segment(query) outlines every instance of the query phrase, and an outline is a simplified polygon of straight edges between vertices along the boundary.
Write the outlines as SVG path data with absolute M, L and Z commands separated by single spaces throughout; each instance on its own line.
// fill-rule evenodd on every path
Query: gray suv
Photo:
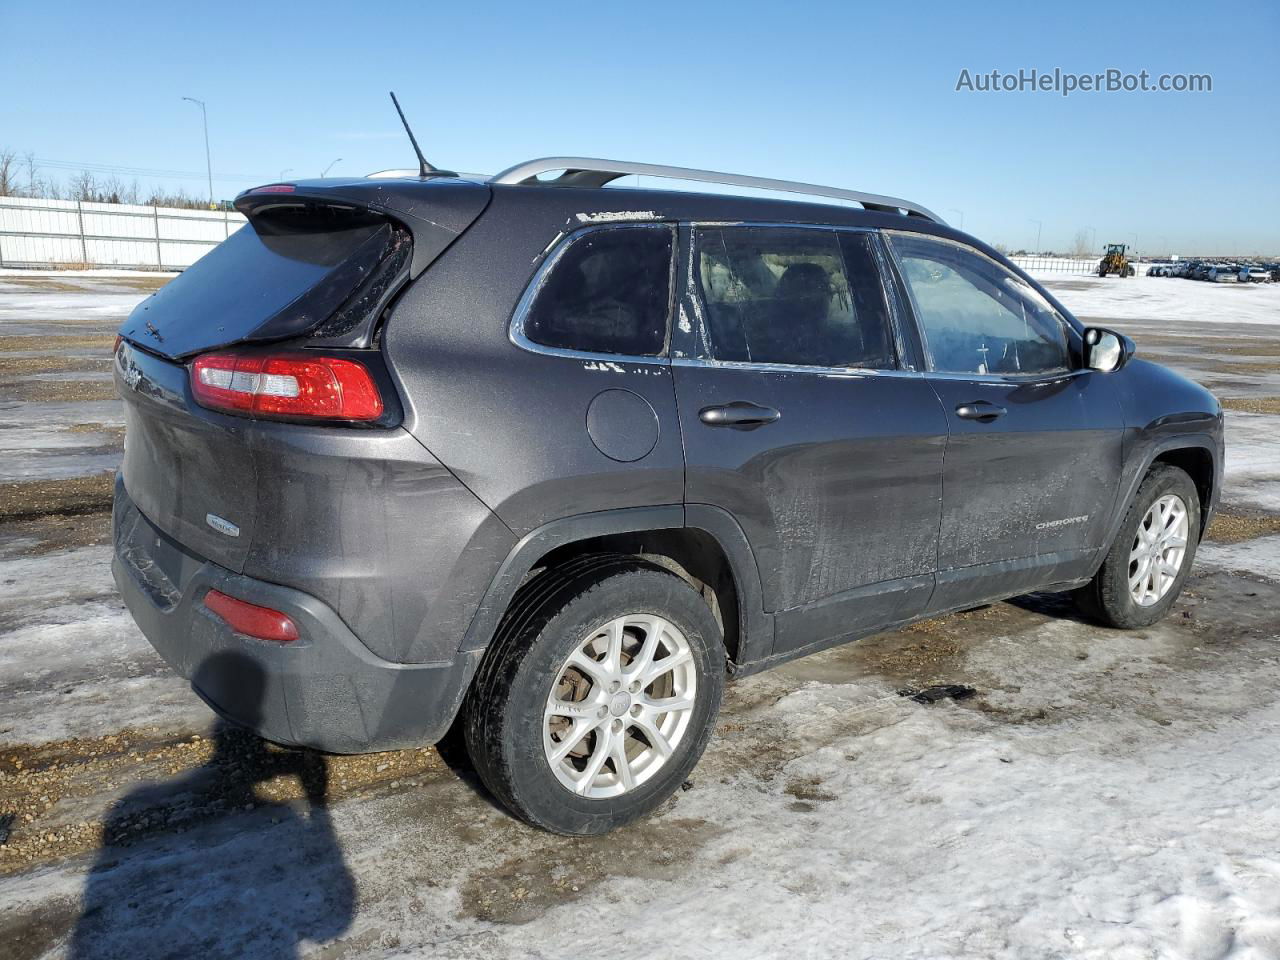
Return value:
M 1165 615 L 1179 593 L 1222 485 L 1223 439 L 1221 407 L 1205 389 L 1136 356 L 1127 337 L 1084 325 L 999 253 L 906 200 L 811 185 L 586 158 L 549 158 L 482 179 L 445 174 L 268 184 L 237 198 L 249 224 L 138 307 L 121 329 L 113 369 L 126 407 L 127 447 L 114 498 L 115 580 L 143 633 L 216 711 L 274 741 L 345 753 L 430 745 L 457 722 L 483 784 L 526 821 L 563 834 L 598 834 L 650 812 L 686 778 L 709 740 L 725 680 L 909 622 L 1034 590 L 1073 591 L 1088 614 L 1114 627 L 1141 627 Z M 630 173 L 801 192 L 858 206 L 604 186 Z

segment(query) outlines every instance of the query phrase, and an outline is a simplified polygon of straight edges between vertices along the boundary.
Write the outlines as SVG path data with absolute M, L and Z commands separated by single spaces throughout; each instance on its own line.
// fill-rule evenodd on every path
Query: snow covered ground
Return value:
M 1048 287 L 1079 319 L 1182 321 L 1234 325 L 1280 324 L 1280 284 L 1221 284 L 1182 279 L 1138 276 L 1131 278 L 1085 276 L 1064 278 L 1061 273 L 1045 272 L 1034 276 Z M 1234 332 L 1239 335 L 1251 334 L 1247 327 Z
M 603 839 L 570 841 L 528 830 L 485 799 L 470 775 L 418 750 L 367 758 L 312 758 L 329 780 L 327 797 L 279 787 L 307 772 L 226 765 L 198 749 L 213 732 L 208 711 L 142 639 L 111 587 L 103 518 L 72 518 L 76 531 L 0 523 L 0 835 L 13 831 L 0 853 L 0 957 L 47 957 L 557 957 L 1068 958 L 1275 960 L 1280 944 L 1280 533 L 1203 544 L 1195 575 L 1171 617 L 1151 629 L 1121 634 L 1082 623 L 1055 597 L 1022 598 L 843 647 L 731 685 L 716 736 L 690 784 L 653 819 Z M 1077 314 L 1133 333 L 1144 353 L 1166 354 L 1193 375 L 1229 379 L 1235 397 L 1266 404 L 1280 353 L 1280 288 L 1245 288 L 1141 277 L 1052 281 L 1054 292 Z M 44 456 L 91 456 L 62 446 L 72 426 L 118 427 L 117 401 L 60 402 L 0 402 L 0 479 L 25 479 Z M 1225 506 L 1253 524 L 1280 518 L 1280 415 L 1229 409 Z M 30 290 L 10 291 L 0 276 L 0 335 L 25 327 L 102 335 L 144 292 L 46 289 L 56 306 L 32 305 Z M 896 695 L 898 688 L 943 682 L 971 684 L 976 697 L 926 706 Z

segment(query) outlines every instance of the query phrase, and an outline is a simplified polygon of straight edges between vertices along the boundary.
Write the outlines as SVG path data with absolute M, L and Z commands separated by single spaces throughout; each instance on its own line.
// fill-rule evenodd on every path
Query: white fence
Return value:
M 1021 269 L 1032 275 L 1059 274 L 1096 275 L 1102 254 L 1089 258 L 1055 257 L 1027 255 L 1009 256 L 1010 260 Z M 1136 275 L 1144 275 L 1150 264 L 1144 260 L 1134 259 L 1131 255 L 1128 261 Z
M 1102 255 L 1090 258 L 1076 258 L 1020 255 L 1008 257 L 1013 263 L 1028 273 L 1050 273 L 1087 274 L 1095 273 Z
M 246 222 L 240 213 L 146 206 L 8 197 L 0 197 L 0 267 L 49 267 L 68 266 L 136 268 L 156 270 L 181 269 L 192 264 Z

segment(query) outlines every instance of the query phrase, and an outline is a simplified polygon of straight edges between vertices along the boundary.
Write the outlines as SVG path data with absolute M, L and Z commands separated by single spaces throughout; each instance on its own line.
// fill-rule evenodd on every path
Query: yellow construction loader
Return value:
M 1098 275 L 1103 278 L 1109 274 L 1115 274 L 1121 277 L 1133 277 L 1136 272 L 1135 267 L 1126 259 L 1126 246 L 1122 244 L 1108 244 L 1104 256 L 1100 261 L 1098 267 Z

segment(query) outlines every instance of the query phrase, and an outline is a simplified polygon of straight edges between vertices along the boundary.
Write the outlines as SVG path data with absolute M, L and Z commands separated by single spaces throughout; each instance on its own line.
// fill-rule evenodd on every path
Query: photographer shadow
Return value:
M 220 721 L 215 733 L 213 755 L 199 768 L 172 780 L 133 790 L 114 805 L 106 821 L 102 848 L 86 882 L 83 906 L 66 955 L 74 960 L 106 960 L 110 958 L 296 958 L 302 941 L 320 942 L 334 939 L 350 929 L 355 909 L 354 883 L 333 830 L 327 810 L 328 758 L 314 751 L 277 749 L 248 731 Z M 240 692 L 245 704 L 261 705 L 266 679 L 257 663 L 235 652 L 211 655 L 198 669 L 192 683 L 200 689 L 202 677 L 232 674 L 244 680 Z M 265 799 L 257 787 L 281 777 L 299 780 L 304 799 L 296 804 Z

